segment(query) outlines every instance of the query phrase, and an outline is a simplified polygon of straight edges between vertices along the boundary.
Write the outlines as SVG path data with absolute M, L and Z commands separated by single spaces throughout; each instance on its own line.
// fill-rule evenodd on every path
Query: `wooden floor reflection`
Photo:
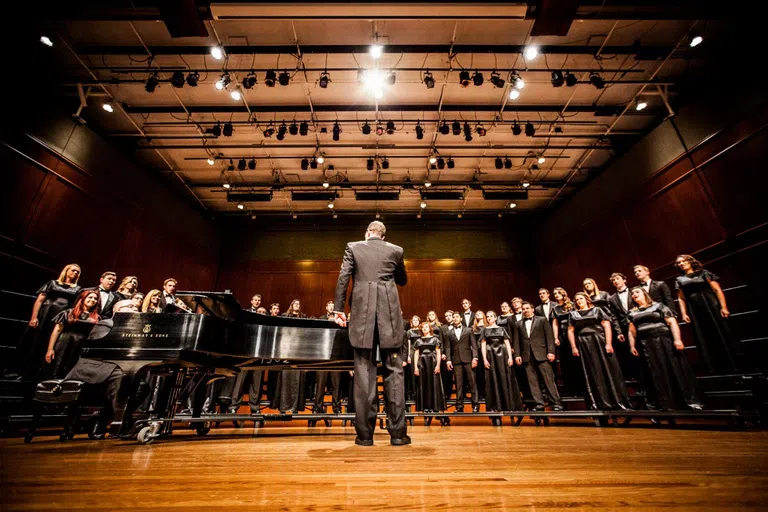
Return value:
M 719 431 L 703 426 L 697 429 L 661 429 L 642 424 L 624 428 L 596 428 L 585 422 L 537 427 L 528 420 L 520 427 L 459 423 L 449 427 L 417 425 L 409 431 L 414 444 L 404 447 L 391 447 L 386 432 L 377 433 L 375 447 L 355 447 L 352 427 L 317 428 L 269 426 L 265 429 L 215 430 L 203 439 L 188 431 L 178 431 L 173 437 L 147 446 L 113 440 L 91 441 L 82 435 L 65 444 L 50 436 L 36 438 L 32 445 L 24 445 L 21 438 L 1 439 L 2 510 L 310 510 L 317 511 L 347 508 L 359 510 L 591 509 L 764 510 L 768 501 L 768 433 L 760 431 Z

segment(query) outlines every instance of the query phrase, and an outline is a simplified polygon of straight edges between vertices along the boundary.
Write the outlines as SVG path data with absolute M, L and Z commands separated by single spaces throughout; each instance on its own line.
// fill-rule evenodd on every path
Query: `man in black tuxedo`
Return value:
M 652 280 L 650 274 L 648 267 L 643 265 L 635 265 L 633 268 L 634 275 L 649 294 L 654 302 L 659 302 L 667 306 L 671 311 L 676 312 L 673 296 L 669 287 L 665 282 Z
M 466 378 L 469 384 L 473 412 L 479 412 L 479 397 L 473 369 L 477 367 L 478 359 L 478 345 L 471 328 L 464 325 L 461 313 L 454 311 L 447 337 L 450 341 L 447 354 L 447 367 L 454 372 L 456 387 L 456 412 L 463 412 L 464 400 L 464 378 Z
M 621 273 L 616 272 L 610 275 L 610 280 L 616 289 L 616 292 L 610 296 L 608 302 L 611 310 L 621 329 L 616 335 L 619 342 L 624 342 L 628 337 L 629 312 L 634 306 L 629 288 L 626 284 L 626 277 Z
M 541 302 L 541 304 L 535 307 L 534 311 L 534 315 L 544 317 L 551 324 L 554 313 L 554 305 L 550 299 L 550 295 L 549 291 L 545 288 L 540 288 L 538 292 Z
M 471 308 L 471 303 L 468 299 L 464 298 L 461 303 L 462 307 L 462 311 L 460 312 L 461 318 L 463 325 L 471 329 L 473 325 L 474 319 L 474 313 Z
M 515 361 L 519 365 L 525 365 L 526 373 L 532 395 L 536 404 L 536 410 L 544 410 L 545 404 L 542 392 L 539 377 L 542 379 L 555 411 L 563 411 L 559 394 L 557 389 L 551 364 L 555 359 L 555 352 L 554 337 L 550 323 L 544 318 L 534 315 L 534 306 L 526 301 L 522 307 L 523 317 L 515 331 L 514 344 Z
M 349 338 L 354 351 L 354 402 L 356 414 L 355 427 L 357 432 L 356 445 L 372 446 L 378 411 L 377 376 L 377 348 L 382 362 L 387 423 L 392 445 L 410 445 L 411 439 L 406 433 L 404 383 L 404 374 L 400 352 L 405 336 L 402 314 L 397 287 L 407 285 L 407 276 L 401 247 L 384 241 L 386 229 L 383 223 L 375 221 L 369 224 L 365 234 L 365 241 L 352 242 L 347 244 L 335 292 L 334 309 L 337 324 L 346 326 L 344 308 L 349 280 L 353 280 L 350 302 L 352 319 L 349 326 Z
M 443 345 L 441 367 L 441 376 L 443 387 L 444 396 L 446 403 L 450 400 L 453 388 L 453 375 L 451 371 L 445 371 L 449 369 L 448 364 L 450 360 L 449 356 L 451 349 L 450 341 L 448 332 L 451 326 L 453 318 L 453 310 L 447 310 L 444 315 L 445 322 L 439 326 L 440 336 Z M 450 425 L 450 418 L 445 418 L 446 424 Z
M 111 318 L 113 315 L 113 310 L 114 306 L 121 298 L 112 289 L 116 281 L 116 272 L 108 271 L 101 274 L 100 283 L 96 289 L 99 294 L 99 301 L 97 306 L 100 318 L 104 319 Z
M 523 314 L 522 307 L 524 302 L 522 298 L 518 297 L 514 297 L 511 301 L 512 312 L 514 315 L 514 322 L 517 323 L 523 319 Z
M 248 311 L 256 313 L 259 307 L 261 307 L 262 302 L 262 298 L 260 294 L 257 294 L 253 295 L 250 302 L 251 306 L 248 310 Z

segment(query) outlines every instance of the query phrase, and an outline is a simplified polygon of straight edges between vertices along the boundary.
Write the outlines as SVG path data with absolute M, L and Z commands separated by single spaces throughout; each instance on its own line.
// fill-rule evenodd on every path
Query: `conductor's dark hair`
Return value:
M 366 230 L 377 236 L 382 237 L 386 234 L 386 227 L 382 222 L 378 221 L 372 221 L 368 226 Z

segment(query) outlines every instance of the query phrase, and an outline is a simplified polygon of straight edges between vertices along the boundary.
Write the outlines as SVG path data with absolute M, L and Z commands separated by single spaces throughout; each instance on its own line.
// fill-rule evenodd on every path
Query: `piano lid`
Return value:
M 193 312 L 214 316 L 227 320 L 234 321 L 238 319 L 243 309 L 232 293 L 224 292 L 190 291 L 178 291 L 175 296 L 187 305 Z

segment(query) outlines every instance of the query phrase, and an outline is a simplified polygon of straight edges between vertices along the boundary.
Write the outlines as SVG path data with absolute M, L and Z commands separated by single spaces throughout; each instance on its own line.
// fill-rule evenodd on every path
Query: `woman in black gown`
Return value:
M 480 400 L 485 400 L 485 382 L 486 370 L 482 364 L 478 364 L 474 370 L 475 372 L 476 384 Z M 478 310 L 475 314 L 472 326 L 473 333 L 478 341 L 479 340 L 483 330 L 487 324 L 485 313 L 481 310 Z
M 487 325 L 482 331 L 480 338 L 482 355 L 486 372 L 486 411 L 496 412 L 505 411 L 515 411 L 522 410 L 523 406 L 520 391 L 515 374 L 512 350 L 506 329 L 497 325 L 495 312 L 489 310 L 486 314 Z M 501 418 L 491 418 L 493 424 L 501 427 Z
M 423 322 L 420 327 L 420 337 L 414 342 L 414 374 L 416 378 L 416 410 L 428 413 L 444 411 L 446 407 L 440 374 L 440 365 L 442 348 L 439 338 L 435 336 L 432 326 L 427 322 Z M 425 416 L 425 425 L 430 426 L 433 417 Z M 445 422 L 442 418 L 441 424 Z
M 281 413 L 292 412 L 296 413 L 302 411 L 305 407 L 304 378 L 304 371 L 298 370 L 281 370 L 277 378 L 277 381 L 273 407 Z M 291 303 L 288 309 L 282 316 L 286 317 L 301 318 L 306 318 L 306 316 L 302 311 L 299 299 L 294 299 Z
M 621 369 L 615 356 L 612 344 L 612 331 L 610 321 L 601 309 L 593 306 L 586 293 L 578 292 L 574 299 L 576 310 L 570 312 L 568 334 L 573 356 L 580 357 L 584 374 L 588 401 L 593 409 L 627 410 L 631 408 L 628 394 Z
M 670 410 L 683 409 L 687 406 L 695 410 L 702 410 L 702 402 L 696 379 L 684 353 L 684 346 L 680 336 L 680 330 L 674 313 L 664 304 L 654 302 L 646 290 L 641 286 L 636 286 L 630 293 L 637 307 L 629 312 L 629 340 L 631 353 L 636 357 L 640 355 L 636 347 L 637 340 L 641 343 L 650 382 L 654 389 L 657 402 L 660 410 Z
M 623 343 L 625 340 L 617 320 L 613 314 L 608 301 L 610 296 L 607 292 L 599 290 L 599 289 L 595 280 L 591 278 L 586 278 L 583 282 L 583 289 L 590 299 L 594 307 L 600 308 L 611 322 L 611 325 L 615 339 Z
M 553 309 L 553 317 L 552 324 L 563 391 L 560 395 L 575 396 L 583 396 L 583 373 L 580 361 L 572 355 L 567 336 L 570 314 L 574 307 L 565 289 L 557 286 L 553 291 L 553 297 L 556 303 Z
M 684 321 L 691 324 L 699 356 L 709 373 L 737 371 L 736 359 L 740 356 L 740 351 L 731 334 L 725 320 L 730 315 L 724 294 L 718 282 L 719 278 L 704 268 L 700 262 L 690 255 L 679 255 L 676 260 L 676 266 L 682 275 L 676 278 L 675 286 L 678 294 L 681 317 Z
M 138 278 L 135 276 L 125 276 L 122 280 L 116 292 L 123 300 L 131 299 L 138 291 Z
M 415 341 L 421 337 L 420 329 L 421 321 L 419 315 L 414 315 L 410 321 L 410 329 L 406 330 L 403 348 L 400 355 L 407 364 L 404 368 L 405 394 L 407 400 L 415 400 L 416 386 L 416 381 L 414 373 L 414 347 Z
M 52 320 L 54 327 L 50 337 L 45 358 L 45 362 L 52 365 L 52 373 L 54 378 L 63 379 L 75 365 L 80 357 L 82 340 L 87 337 L 95 323 L 99 321 L 97 306 L 100 294 L 95 290 L 84 290 L 79 295 L 73 307 L 59 312 Z
M 72 307 L 81 290 L 78 281 L 82 271 L 78 264 L 68 264 L 62 271 L 57 279 L 49 281 L 37 291 L 37 298 L 34 304 L 28 330 L 23 339 L 18 351 L 19 359 L 15 365 L 24 379 L 36 382 L 50 377 L 52 366 L 44 365 L 44 361 L 51 334 L 54 328 L 53 318 L 66 309 Z

